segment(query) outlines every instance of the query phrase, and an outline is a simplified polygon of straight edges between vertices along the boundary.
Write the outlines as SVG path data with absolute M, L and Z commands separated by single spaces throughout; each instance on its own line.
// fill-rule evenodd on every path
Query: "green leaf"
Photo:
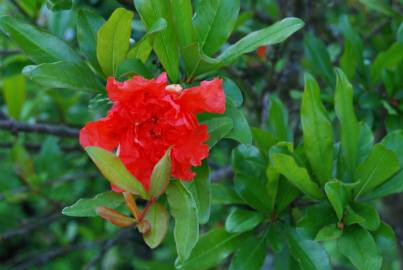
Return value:
M 13 17 L 7 16 L 0 16 L 0 28 L 11 37 L 24 52 L 36 63 L 46 63 L 59 61 L 63 61 L 77 63 L 81 62 L 80 56 L 70 47 L 63 41 L 57 37 L 50 34 L 42 30 Z
M 169 148 L 165 153 L 164 155 L 158 162 L 154 167 L 150 178 L 150 184 L 149 191 L 150 195 L 154 197 L 158 197 L 166 191 L 167 187 L 169 184 L 171 176 L 171 160 L 170 155 L 171 149 Z
M 266 156 L 267 156 L 270 148 L 278 142 L 274 135 L 271 133 L 265 130 L 258 128 L 252 128 L 252 131 L 254 142 L 261 152 L 262 153 Z
M 39 84 L 48 88 L 65 89 L 77 91 L 93 92 L 98 92 L 104 88 L 97 80 L 93 72 L 86 66 L 84 64 L 80 65 L 73 63 L 60 61 L 60 62 L 42 64 L 35 66 L 27 66 L 23 69 L 23 73 L 31 79 Z
M 214 54 L 226 41 L 229 37 L 234 28 L 240 9 L 240 0 L 204 0 L 198 5 L 193 22 L 198 38 L 200 46 L 205 54 L 210 55 Z
M 80 49 L 85 55 L 91 64 L 95 69 L 100 70 L 97 58 L 96 51 L 97 37 L 97 33 L 99 29 L 105 22 L 104 18 L 96 13 L 88 10 L 79 10 L 77 17 L 77 36 L 78 42 Z
M 355 267 L 360 270 L 376 270 L 381 269 L 382 263 L 382 258 L 379 253 L 378 249 L 375 242 L 373 238 L 369 232 L 359 227 L 356 226 L 352 228 L 347 228 L 344 232 L 342 236 L 338 241 L 338 248 L 339 252 L 346 256 Z
M 116 77 L 122 77 L 135 75 L 139 75 L 146 78 L 150 78 L 153 76 L 152 75 L 146 66 L 140 60 L 136 59 L 127 59 L 117 67 L 116 73 Z
M 270 209 L 272 212 L 275 208 L 275 205 L 279 187 L 280 175 L 272 166 L 268 166 L 266 173 L 267 180 L 266 187 L 267 194 L 268 196 L 268 200 L 270 204 Z
M 336 69 L 336 78 L 335 105 L 335 111 L 338 118 L 340 122 L 342 155 L 346 167 L 349 175 L 351 177 L 355 168 L 357 159 L 358 144 L 359 140 L 359 127 L 357 119 L 354 111 L 353 100 L 353 90 L 352 86 L 345 75 L 340 69 Z
M 163 240 L 164 239 L 168 229 L 168 225 L 169 217 L 167 209 L 162 205 L 158 203 L 153 203 L 144 216 L 144 220 L 148 221 L 151 227 L 150 231 L 143 235 L 144 240 L 149 247 L 153 249 L 160 245 Z
M 211 188 L 212 194 L 212 204 L 219 205 L 223 205 L 238 204 L 243 205 L 241 204 L 246 204 L 236 193 L 233 189 L 233 188 L 221 182 L 217 183 L 213 183 Z
M 297 222 L 297 227 L 303 229 L 304 231 L 309 237 L 314 238 L 317 234 L 319 230 L 328 225 L 333 224 L 337 222 L 337 218 L 331 206 L 326 202 L 321 203 L 306 207 L 301 219 Z
M 235 140 L 241 143 L 250 145 L 251 143 L 252 145 L 252 133 L 249 125 L 242 108 L 236 108 L 233 103 L 229 100 L 227 100 L 226 105 L 226 110 L 224 115 L 231 118 L 233 123 L 233 128 L 229 133 L 225 135 L 226 138 L 230 138 Z
M 310 70 L 316 74 L 320 76 L 326 81 L 329 86 L 335 86 L 335 79 L 331 61 L 330 56 L 324 43 L 319 39 L 311 32 L 304 35 L 304 54 L 307 59 L 309 66 Z
M 301 269 L 305 270 L 318 270 L 331 269 L 330 262 L 328 256 L 319 243 L 316 242 L 309 239 L 304 235 L 302 231 L 289 228 L 287 231 L 287 240 L 291 255 L 299 262 Z
M 298 165 L 292 156 L 286 154 L 276 153 L 272 155 L 271 160 L 273 168 L 277 170 L 278 172 L 286 177 L 288 181 L 310 197 L 314 199 L 322 199 L 323 195 L 320 189 L 315 182 L 312 181 L 306 169 L 302 167 L 298 166 Z
M 244 239 L 243 234 L 231 234 L 227 232 L 222 228 L 218 228 L 220 229 L 215 229 L 202 236 L 193 250 L 191 255 L 189 259 L 185 262 L 181 264 L 177 265 L 177 269 L 186 270 L 192 270 L 196 269 L 201 270 L 206 270 L 216 266 L 226 258 L 232 253 L 240 246 Z
M 135 43 L 135 45 L 129 51 L 127 55 L 127 58 L 132 59 L 137 59 L 141 60 L 144 64 L 147 60 L 151 52 L 152 48 L 153 41 L 156 34 L 166 29 L 167 27 L 167 23 L 165 19 L 161 18 L 158 18 L 152 25 L 145 35 L 143 35 L 141 39 Z
M 363 220 L 357 222 L 359 225 L 365 229 L 369 230 L 374 231 L 378 229 L 380 225 L 380 218 L 377 211 L 373 206 L 369 204 L 355 203 L 352 207 L 356 215 L 360 216 Z
M 344 211 L 347 205 L 349 197 L 348 191 L 346 189 L 344 183 L 337 180 L 334 180 L 327 182 L 325 186 L 325 191 L 329 201 L 334 209 L 339 220 L 340 221 L 343 217 Z
M 115 75 L 117 67 L 125 60 L 129 47 L 129 43 L 131 31 L 131 24 L 133 16 L 133 13 L 122 8 L 119 8 L 114 11 L 110 17 L 100 29 L 97 34 L 97 41 L 96 52 L 98 61 L 105 75 Z
M 107 180 L 116 186 L 124 190 L 140 196 L 145 199 L 149 197 L 144 188 L 142 184 L 130 173 L 122 162 L 117 156 L 110 152 L 98 147 L 87 147 L 86 150 L 87 153 Z
M 283 250 L 285 243 L 284 238 L 285 240 L 285 234 L 281 223 L 277 222 L 270 224 L 268 233 L 267 238 L 267 242 L 270 244 L 271 248 L 275 254 Z
M 270 103 L 268 111 L 268 128 L 276 138 L 279 141 L 292 141 L 292 134 L 288 127 L 288 111 L 284 105 L 281 101 L 277 96 L 272 95 L 270 98 Z
M 204 224 L 208 222 L 210 214 L 211 196 L 211 186 L 209 176 L 209 168 L 207 162 L 204 160 L 202 166 L 193 168 L 196 175 L 193 181 L 186 183 L 187 189 L 191 192 L 196 204 L 198 211 L 199 223 Z
M 245 241 L 240 248 L 235 254 L 230 265 L 229 270 L 261 270 L 265 260 L 267 252 L 266 243 L 267 234 L 268 230 L 266 230 L 263 234 L 258 237 L 254 235 L 251 236 L 247 239 Z
M 70 206 L 63 208 L 62 214 L 69 216 L 82 217 L 93 217 L 97 216 L 96 211 L 96 207 L 103 206 L 114 209 L 118 207 L 124 203 L 124 198 L 121 193 L 118 193 L 110 191 L 108 192 L 101 193 L 90 199 L 79 199 L 77 202 Z
M 223 138 L 232 130 L 233 126 L 233 122 L 231 118 L 227 117 L 215 117 L 208 120 L 202 122 L 202 124 L 207 124 L 209 137 L 207 143 L 208 144 L 210 149 L 220 140 Z
M 286 18 L 268 27 L 251 33 L 246 36 L 234 44 L 228 47 L 223 53 L 219 55 L 218 60 L 222 61 L 221 66 L 229 64 L 242 55 L 256 50 L 259 47 L 265 45 L 272 45 L 283 42 L 290 36 L 297 31 L 303 27 L 304 23 L 300 19 L 296 18 Z
M 304 149 L 313 171 L 320 183 L 324 184 L 331 179 L 333 168 L 333 131 L 331 123 L 328 118 L 327 113 L 321 101 L 319 87 L 315 79 L 311 75 L 307 74 L 305 76 L 305 88 L 301 108 L 301 118 L 304 140 Z
M 198 76 L 218 69 L 219 61 L 210 57 L 206 55 L 201 51 L 200 44 L 195 42 L 183 48 L 182 47 L 181 51 L 183 58 L 188 79 L 191 80 Z
M 357 32 L 353 28 L 351 24 L 347 15 L 341 15 L 339 22 L 339 26 L 344 37 L 344 50 L 342 55 L 340 59 L 340 65 L 342 69 L 350 80 L 354 79 L 354 76 L 359 68 L 363 66 L 363 59 L 362 55 L 363 49 L 363 44 L 361 39 Z
M 165 19 L 167 23 L 167 27 L 163 30 L 155 34 L 153 45 L 154 50 L 157 55 L 159 60 L 167 72 L 170 79 L 174 82 L 178 81 L 180 76 L 179 69 L 179 56 L 177 40 L 171 12 L 170 1 L 160 0 L 136 0 L 134 2 L 136 9 L 145 25 L 146 29 L 150 30 L 154 23 L 161 18 Z
M 373 146 L 374 142 L 374 136 L 371 129 L 366 123 L 360 121 L 359 126 L 359 132 L 358 153 L 358 157 L 357 162 L 359 163 L 363 161 L 367 157 Z
M 266 190 L 264 187 L 266 183 L 266 161 L 258 150 L 254 146 L 240 145 L 232 151 L 232 162 L 235 173 L 234 184 L 235 182 L 235 190 L 240 197 L 252 207 L 259 210 L 264 211 L 270 210 L 270 202 L 267 201 L 267 195 Z
M 171 214 L 175 220 L 174 236 L 179 260 L 182 262 L 186 261 L 189 257 L 199 238 L 199 227 L 197 206 L 191 194 L 181 181 L 177 180 L 172 183 L 168 186 L 167 193 L 166 191 Z
M 279 179 L 277 195 L 276 196 L 275 208 L 276 212 L 280 213 L 286 209 L 300 194 L 300 192 L 298 188 L 297 188 L 283 177 L 280 177 Z
M 343 233 L 343 231 L 338 228 L 336 224 L 331 224 L 322 228 L 317 234 L 315 238 L 315 241 L 327 241 L 334 240 L 340 237 Z
M 398 42 L 395 42 L 390 48 L 383 52 L 379 53 L 371 66 L 371 81 L 374 85 L 375 84 L 382 78 L 381 76 L 385 70 L 392 70 L 396 68 L 403 59 L 403 44 Z
M 194 42 L 194 31 L 192 21 L 193 12 L 192 11 L 192 0 L 172 0 L 171 3 L 173 21 L 175 26 L 176 33 L 181 47 L 185 47 L 189 45 Z
M 3 94 L 5 102 L 7 106 L 7 110 L 9 115 L 15 119 L 19 120 L 21 116 L 21 112 L 23 107 L 26 96 L 26 81 L 24 76 L 18 74 L 11 77 L 4 78 L 3 83 Z
M 236 83 L 232 80 L 228 78 L 224 78 L 223 88 L 224 88 L 226 98 L 227 98 L 232 102 L 235 107 L 239 107 L 242 105 L 243 101 L 243 96 L 241 91 Z
M 395 174 L 400 168 L 399 161 L 395 152 L 391 151 L 386 148 L 381 144 L 376 144 L 373 148 L 369 154 L 368 158 L 361 163 L 355 170 L 354 175 L 354 180 L 360 182 L 354 189 L 356 198 L 369 192 L 386 181 L 389 178 Z
M 367 199 L 373 199 L 386 196 L 395 193 L 399 193 L 403 191 L 403 131 L 400 130 L 389 133 L 382 141 L 381 144 L 383 145 L 388 149 L 395 152 L 399 160 L 400 166 L 401 167 L 400 171 L 387 181 L 363 198 Z
M 225 222 L 225 230 L 231 233 L 240 233 L 252 230 L 253 229 L 263 221 L 264 217 L 265 216 L 260 213 L 255 211 L 240 209 L 241 208 L 234 208 L 231 212 L 227 218 Z

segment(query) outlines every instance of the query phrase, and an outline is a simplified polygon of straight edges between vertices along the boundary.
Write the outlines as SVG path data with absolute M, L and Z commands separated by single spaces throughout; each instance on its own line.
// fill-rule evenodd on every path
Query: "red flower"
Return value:
M 203 81 L 200 86 L 183 89 L 178 85 L 167 85 L 167 78 L 165 72 L 155 79 L 149 80 L 139 76 L 135 76 L 130 80 L 123 82 L 118 82 L 112 77 L 108 78 L 106 87 L 109 99 L 114 103 L 107 116 L 97 121 L 88 123 L 80 132 L 80 143 L 83 147 L 96 146 L 109 151 L 115 151 L 131 173 L 148 189 L 149 181 L 154 165 L 159 161 L 170 146 L 173 146 L 170 155 L 172 162 L 172 175 L 176 178 L 191 181 L 196 173 L 191 171 L 192 166 L 200 166 L 202 160 L 208 156 L 208 147 L 205 143 L 208 138 L 207 126 L 199 123 L 195 115 L 202 112 L 217 113 L 223 114 L 225 110 L 225 98 L 221 79 L 216 79 L 209 81 Z
M 267 46 L 259 46 L 261 47 L 258 47 L 257 51 L 256 49 L 258 57 L 263 60 L 266 58 Z

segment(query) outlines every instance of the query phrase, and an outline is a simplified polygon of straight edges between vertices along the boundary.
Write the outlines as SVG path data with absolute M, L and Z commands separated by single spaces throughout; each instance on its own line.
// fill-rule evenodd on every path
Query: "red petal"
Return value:
M 200 86 L 194 87 L 187 89 L 183 90 L 177 101 L 181 106 L 182 109 L 188 112 L 195 113 L 207 112 L 214 113 L 219 113 L 221 114 L 225 112 L 225 96 L 223 88 L 221 79 L 215 79 L 210 81 L 203 81 Z
M 125 125 L 125 121 L 119 117 L 117 112 L 113 107 L 108 116 L 97 121 L 87 123 L 80 131 L 80 143 L 83 147 L 94 146 L 100 147 L 106 150 L 111 151 L 117 147 L 119 143 L 120 137 Z
M 139 91 L 143 90 L 148 91 L 153 91 L 162 92 L 167 84 L 167 77 L 166 73 L 162 73 L 158 78 L 149 80 L 141 76 L 135 76 L 131 79 L 123 82 L 119 82 L 113 77 L 108 78 L 106 87 L 109 98 L 113 101 L 129 101 L 133 96 L 135 94 Z
M 190 130 L 183 138 L 179 138 L 177 144 L 173 148 L 171 153 L 172 163 L 172 172 L 173 176 L 179 179 L 191 181 L 195 175 L 192 171 L 192 166 L 200 166 L 202 160 L 208 157 L 208 145 L 203 143 L 208 140 L 208 132 L 207 125 L 201 125 Z

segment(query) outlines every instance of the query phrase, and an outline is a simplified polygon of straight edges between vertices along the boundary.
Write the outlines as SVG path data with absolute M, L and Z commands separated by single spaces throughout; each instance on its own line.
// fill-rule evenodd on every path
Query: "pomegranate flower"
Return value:
M 175 178 L 188 181 L 192 180 L 195 174 L 192 170 L 192 166 L 200 166 L 202 160 L 208 156 L 208 147 L 205 143 L 208 138 L 208 131 L 207 126 L 198 122 L 196 114 L 204 112 L 223 114 L 225 110 L 225 98 L 221 79 L 214 79 L 210 81 L 203 81 L 200 86 L 184 89 L 179 85 L 167 85 L 167 77 L 164 72 L 158 78 L 149 80 L 139 76 L 135 76 L 131 79 L 123 82 L 118 82 L 112 77 L 108 78 L 106 89 L 109 99 L 114 103 L 106 117 L 94 122 L 88 122 L 80 132 L 80 143 L 83 147 L 96 146 L 109 151 L 115 151 L 127 168 L 144 186 L 148 190 L 151 173 L 155 165 L 162 157 L 169 147 L 171 147 L 172 174 Z M 117 188 L 112 186 L 115 191 L 122 191 Z

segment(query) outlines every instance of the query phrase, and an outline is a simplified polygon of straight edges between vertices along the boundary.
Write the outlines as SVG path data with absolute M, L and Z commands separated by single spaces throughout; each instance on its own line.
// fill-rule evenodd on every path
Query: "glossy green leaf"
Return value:
M 263 221 L 264 217 L 261 213 L 255 211 L 240 209 L 242 208 L 234 208 L 231 212 L 227 218 L 225 222 L 225 230 L 231 233 L 240 233 L 252 230 L 254 228 Z
M 207 162 L 203 160 L 202 166 L 193 168 L 196 175 L 194 179 L 186 185 L 189 191 L 191 192 L 196 204 L 198 210 L 199 220 L 199 224 L 204 224 L 208 222 L 210 216 L 211 196 L 211 186 L 209 176 L 209 168 Z
M 388 149 L 395 152 L 399 160 L 400 166 L 400 171 L 391 178 L 377 188 L 366 196 L 363 197 L 366 199 L 373 199 L 385 196 L 396 193 L 403 192 L 403 131 L 399 130 L 390 133 L 382 140 L 381 144 L 385 146 Z
M 236 59 L 243 54 L 255 51 L 258 47 L 266 45 L 272 45 L 283 42 L 290 36 L 297 31 L 303 27 L 304 23 L 300 19 L 296 18 L 286 18 L 268 27 L 251 33 L 246 36 L 234 44 L 228 47 L 223 53 L 219 55 L 218 60 L 222 61 L 221 66 L 226 65 L 232 62 Z
M 87 147 L 86 150 L 87 153 L 107 180 L 116 186 L 124 190 L 140 196 L 145 199 L 149 197 L 145 190 L 143 186 L 127 169 L 120 159 L 114 154 L 101 148 L 97 147 Z
M 97 34 L 97 41 L 96 52 L 98 61 L 105 75 L 115 75 L 117 67 L 125 60 L 129 47 L 129 43 L 131 32 L 131 24 L 133 17 L 133 13 L 122 8 L 119 8 L 114 11 L 110 17 L 100 29 Z
M 291 183 L 303 192 L 310 197 L 314 199 L 319 199 L 323 198 L 323 194 L 320 189 L 315 182 L 313 182 L 305 168 L 299 166 L 291 155 L 276 153 L 272 155 L 271 160 L 273 168 L 277 170 L 281 174 L 285 176 L 290 183 Z
M 326 226 L 325 226 L 321 229 L 320 229 L 315 238 L 316 241 L 327 241 L 334 240 L 340 237 L 343 233 L 343 231 L 338 228 L 336 224 L 331 224 Z
M 309 239 L 304 235 L 302 231 L 289 228 L 287 231 L 287 240 L 291 255 L 299 262 L 301 269 L 306 270 L 319 270 L 332 269 L 330 263 L 328 256 L 325 251 L 320 245 L 320 244 L 314 241 Z
M 179 56 L 178 47 L 174 24 L 172 20 L 172 16 L 170 4 L 170 1 L 160 0 L 137 0 L 133 2 L 138 12 L 147 29 L 150 30 L 154 23 L 161 18 L 165 19 L 167 23 L 167 27 L 163 30 L 155 34 L 153 44 L 154 51 L 157 55 L 159 60 L 167 72 L 170 79 L 174 82 L 178 81 L 180 76 L 179 69 Z
M 280 175 L 273 167 L 269 165 L 266 171 L 267 182 L 266 185 L 266 189 L 268 197 L 268 200 L 270 204 L 270 209 L 272 212 L 275 208 L 275 205 L 278 193 L 280 177 Z
M 226 41 L 229 37 L 234 28 L 240 8 L 240 0 L 203 0 L 197 7 L 196 13 L 193 21 L 200 46 L 205 54 L 210 55 L 214 54 Z
M 3 83 L 3 95 L 7 108 L 8 113 L 13 119 L 19 120 L 21 116 L 21 113 L 26 96 L 26 80 L 24 76 L 19 74 L 10 77 L 4 78 Z
M 236 108 L 234 104 L 229 100 L 227 100 L 226 106 L 226 110 L 224 115 L 231 118 L 233 123 L 233 127 L 231 131 L 227 134 L 225 136 L 226 138 L 230 138 L 244 144 L 251 145 L 252 143 L 252 133 L 248 122 L 246 118 L 242 108 Z
M 252 131 L 254 142 L 261 152 L 262 153 L 266 156 L 268 155 L 269 150 L 273 145 L 277 143 L 277 140 L 273 134 L 263 129 L 257 128 L 252 128 Z
M 117 67 L 116 73 L 116 77 L 123 77 L 128 76 L 139 75 L 146 78 L 150 78 L 153 76 L 152 75 L 146 66 L 138 59 L 127 59 Z
M 200 43 L 195 42 L 181 49 L 181 50 L 188 80 L 189 81 L 200 75 L 210 72 L 217 69 L 219 67 L 220 61 L 217 60 L 208 56 L 201 51 Z
M 104 88 L 97 80 L 94 74 L 87 66 L 66 62 L 56 62 L 54 63 L 47 63 L 34 66 L 28 66 L 24 68 L 23 73 L 32 80 L 43 86 L 50 88 L 74 90 L 74 91 L 97 92 Z M 63 74 L 63 76 L 59 75 Z
M 373 146 L 374 142 L 374 136 L 371 129 L 366 123 L 360 121 L 359 126 L 359 135 L 357 164 L 362 162 L 362 161 L 366 159 Z
M 79 55 L 61 39 L 16 18 L 8 16 L 0 16 L 0 28 L 11 37 L 24 52 L 35 62 L 39 64 L 59 61 L 63 61 L 77 63 L 81 61 Z
M 280 213 L 286 209 L 301 193 L 299 189 L 292 184 L 283 177 L 280 177 L 279 180 L 278 185 L 278 189 L 276 197 L 275 208 L 276 212 Z
M 326 81 L 329 86 L 334 86 L 335 82 L 335 79 L 331 61 L 330 56 L 328 52 L 324 43 L 313 34 L 310 32 L 304 35 L 304 54 L 306 58 L 309 65 L 309 69 L 316 75 L 320 76 Z
M 346 256 L 355 267 L 359 270 L 376 270 L 381 269 L 382 263 L 382 258 L 379 253 L 378 249 L 374 240 L 371 234 L 367 231 L 359 227 L 355 227 L 349 228 L 345 230 L 342 236 L 338 241 L 338 248 L 339 252 Z
M 258 150 L 254 146 L 240 145 L 232 151 L 232 162 L 235 175 L 234 181 L 235 185 L 235 190 L 240 197 L 252 207 L 259 210 L 264 211 L 270 210 L 270 202 L 267 201 L 267 195 L 266 190 L 264 187 L 266 183 L 266 161 Z
M 337 217 L 334 211 L 329 203 L 323 202 L 324 203 L 317 204 L 310 206 L 306 207 L 302 216 L 300 220 L 298 221 L 297 226 L 298 228 L 302 228 L 307 235 L 313 239 L 322 228 L 328 225 L 337 223 Z
M 168 225 L 169 217 L 167 209 L 162 205 L 158 203 L 153 203 L 144 216 L 144 220 L 148 221 L 150 225 L 150 231 L 143 235 L 144 240 L 149 247 L 153 249 L 160 245 L 160 244 L 164 239 L 168 229 Z
M 391 151 L 386 148 L 381 144 L 376 144 L 373 148 L 369 154 L 368 158 L 361 163 L 355 170 L 354 175 L 354 180 L 360 182 L 354 189 L 356 198 L 367 193 L 383 183 L 396 173 L 400 168 L 399 161 L 395 152 Z
M 192 21 L 193 12 L 192 9 L 192 0 L 172 0 L 171 3 L 173 21 L 175 26 L 176 33 L 181 47 L 185 47 L 189 45 L 194 42 L 194 31 Z
M 232 80 L 228 78 L 224 78 L 224 81 L 223 86 L 226 98 L 228 98 L 235 106 L 236 107 L 240 107 L 243 103 L 243 96 L 241 91 L 237 84 Z
M 176 267 L 177 269 L 186 270 L 192 270 L 196 269 L 201 270 L 206 270 L 216 266 L 224 260 L 240 246 L 244 238 L 242 234 L 232 234 L 225 231 L 224 228 L 219 228 L 211 231 L 201 237 L 196 246 L 193 250 L 191 256 L 186 262 L 177 264 Z
M 356 203 L 352 205 L 352 209 L 350 209 L 350 215 L 352 211 L 354 215 L 357 215 L 363 219 L 358 219 L 356 223 L 358 224 L 365 229 L 372 231 L 374 231 L 378 229 L 380 225 L 380 218 L 378 213 L 374 206 L 367 204 L 360 203 Z M 352 224 L 354 223 L 350 222 L 348 223 Z
M 140 40 L 136 42 L 134 46 L 129 51 L 127 55 L 127 58 L 132 59 L 138 59 L 142 61 L 144 63 L 146 62 L 152 50 L 152 45 L 156 34 L 166 29 L 167 27 L 167 23 L 165 19 L 161 18 L 158 18 L 152 25 L 146 33 L 147 34 L 144 34 Z
M 92 66 L 98 70 L 100 70 L 97 58 L 96 50 L 97 38 L 97 33 L 99 29 L 105 22 L 104 18 L 96 13 L 88 10 L 79 10 L 77 17 L 77 36 L 78 42 L 80 49 L 88 59 Z
M 62 214 L 69 216 L 84 217 L 93 217 L 97 216 L 96 211 L 96 207 L 103 206 L 114 209 L 118 207 L 124 203 L 124 198 L 122 194 L 111 191 L 107 192 L 101 193 L 90 199 L 81 199 L 72 205 L 64 208 L 63 207 Z
M 174 217 L 175 221 L 174 236 L 179 260 L 182 262 L 186 261 L 189 257 L 199 238 L 199 227 L 197 207 L 192 195 L 179 179 L 169 185 L 166 192 L 171 215 Z
M 346 167 L 350 177 L 351 177 L 355 168 L 356 164 L 358 147 L 359 137 L 359 127 L 357 119 L 355 113 L 353 103 L 353 90 L 352 86 L 345 75 L 340 69 L 336 69 L 336 77 L 335 104 L 335 111 L 338 118 L 340 122 L 342 155 Z
M 169 148 L 165 153 L 164 155 L 157 163 L 154 167 L 150 178 L 150 184 L 149 191 L 150 195 L 154 197 L 158 197 L 165 192 L 169 184 L 171 177 L 171 156 L 170 158 L 171 149 Z
M 304 150 L 314 173 L 322 185 L 332 178 L 333 165 L 333 131 L 331 123 L 328 118 L 327 113 L 321 101 L 319 87 L 315 79 L 311 75 L 307 74 L 305 76 L 305 88 L 301 106 L 301 118 L 304 140 Z
M 349 197 L 348 191 L 345 187 L 343 183 L 337 180 L 333 180 L 328 182 L 325 184 L 325 191 L 329 201 L 334 209 L 339 220 L 343 218 L 344 211 L 347 205 Z
M 247 239 L 245 241 L 240 248 L 235 254 L 233 258 L 229 267 L 229 270 L 246 270 L 244 269 L 253 270 L 261 270 L 265 261 L 266 256 L 267 252 L 266 243 L 267 233 L 267 229 L 263 234 L 258 237 L 254 235 L 251 236 Z
M 232 129 L 233 127 L 233 122 L 231 118 L 227 117 L 215 117 L 202 122 L 202 124 L 207 124 L 208 128 L 209 137 L 207 143 L 208 144 L 210 149 L 220 140 L 226 136 Z
M 211 192 L 212 190 L 212 204 L 217 205 L 224 205 L 239 204 L 241 205 L 246 204 L 236 193 L 233 189 L 233 188 L 221 182 L 217 182 L 219 183 L 212 183 Z
M 269 99 L 270 100 L 268 112 L 268 123 L 267 121 L 269 131 L 271 131 L 273 135 L 275 135 L 276 139 L 280 141 L 292 141 L 292 134 L 288 127 L 288 111 L 284 105 L 281 101 L 277 96 L 272 95 Z

